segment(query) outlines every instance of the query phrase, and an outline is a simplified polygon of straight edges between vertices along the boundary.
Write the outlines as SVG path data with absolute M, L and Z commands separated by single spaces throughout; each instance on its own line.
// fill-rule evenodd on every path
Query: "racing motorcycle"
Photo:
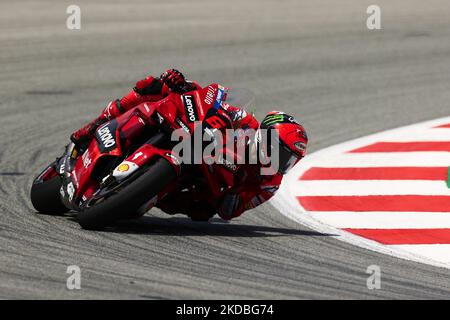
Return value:
M 143 215 L 171 192 L 181 189 L 191 191 L 193 196 L 199 201 L 211 201 L 218 198 L 233 186 L 233 180 L 237 165 L 222 161 L 203 161 L 199 164 L 186 164 L 172 150 L 177 141 L 172 141 L 171 136 L 174 130 L 182 130 L 191 138 L 198 129 L 203 133 L 232 125 L 222 106 L 224 102 L 246 108 L 253 102 L 254 96 L 246 89 L 227 89 L 217 84 L 211 84 L 203 89 L 182 94 L 172 93 L 160 101 L 143 103 L 114 119 L 99 126 L 90 144 L 84 150 L 80 150 L 72 143 L 66 146 L 64 154 L 50 164 L 34 179 L 31 189 L 31 201 L 35 209 L 40 213 L 55 215 L 60 215 L 72 210 L 77 212 L 77 220 L 84 229 L 100 229 L 110 225 L 120 219 L 135 218 Z

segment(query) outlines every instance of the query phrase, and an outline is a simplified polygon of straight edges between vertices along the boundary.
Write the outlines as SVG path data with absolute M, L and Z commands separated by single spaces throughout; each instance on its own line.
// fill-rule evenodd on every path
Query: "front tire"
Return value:
M 62 183 L 61 179 L 57 174 L 47 180 L 41 181 L 39 179 L 35 179 L 31 188 L 30 196 L 33 207 L 37 210 L 38 213 L 53 215 L 60 215 L 65 213 L 69 211 L 69 209 L 63 205 L 60 196 L 60 190 Z
M 116 194 L 109 197 L 103 201 L 78 213 L 78 221 L 82 228 L 86 229 L 95 230 L 101 229 L 111 224 L 115 221 L 122 218 L 126 218 L 130 213 L 135 212 L 177 178 L 175 171 L 171 164 L 166 160 L 162 158 L 156 161 L 147 171 Z

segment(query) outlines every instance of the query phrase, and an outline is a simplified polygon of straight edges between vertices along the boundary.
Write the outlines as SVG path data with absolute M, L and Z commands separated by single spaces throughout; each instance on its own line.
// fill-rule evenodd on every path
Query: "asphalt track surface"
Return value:
M 376 1 L 382 7 L 382 30 L 370 31 L 365 27 L 366 7 L 374 1 L 209 1 L 172 1 L 75 1 L 82 8 L 82 30 L 68 31 L 65 26 L 67 1 L 1 1 L 0 9 L 0 298 L 90 298 L 112 298 L 273 299 L 306 298 L 345 299 L 450 298 L 450 271 L 371 252 L 311 231 L 287 219 L 268 203 L 230 223 L 194 223 L 182 216 L 170 217 L 154 210 L 141 220 L 123 223 L 109 232 L 83 231 L 72 218 L 36 215 L 29 201 L 29 185 L 38 171 L 61 152 L 71 132 L 98 114 L 108 101 L 126 93 L 135 81 L 149 74 L 158 74 L 168 67 L 175 66 L 204 85 L 212 81 L 252 89 L 258 96 L 257 117 L 276 107 L 290 112 L 301 119 L 310 134 L 310 152 L 333 144 L 387 129 L 449 115 L 450 93 L 450 6 L 448 1 Z M 367 290 L 365 269 L 372 264 L 380 265 L 382 273 L 381 290 Z M 66 267 L 77 264 L 82 270 L 81 290 L 66 290 Z

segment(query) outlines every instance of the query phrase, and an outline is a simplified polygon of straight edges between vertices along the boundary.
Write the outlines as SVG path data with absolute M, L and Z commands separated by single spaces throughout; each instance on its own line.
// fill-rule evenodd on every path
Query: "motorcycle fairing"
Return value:
M 108 157 L 120 157 L 130 141 L 141 134 L 145 127 L 149 125 L 158 125 L 161 129 L 166 128 L 170 132 L 178 127 L 193 134 L 196 128 L 205 118 L 211 109 L 219 110 L 228 92 L 225 88 L 217 84 L 211 84 L 203 89 L 190 92 L 184 95 L 172 94 L 157 102 L 143 103 L 113 120 L 102 125 L 96 130 L 95 137 L 85 152 L 77 159 L 71 174 L 64 179 L 62 194 L 64 199 L 73 207 L 81 207 L 96 191 L 101 181 L 93 178 L 93 172 L 102 163 L 113 163 Z M 180 176 L 180 160 L 169 150 L 160 149 L 150 144 L 144 143 L 141 147 L 111 168 L 113 177 L 117 179 L 123 179 L 142 167 L 146 165 L 156 157 L 163 157 L 170 162 Z M 225 163 L 221 165 L 208 165 L 200 166 L 212 194 L 219 195 L 233 184 L 234 174 L 237 169 L 233 165 Z M 194 117 L 189 118 L 189 112 L 186 112 L 187 107 L 198 121 L 190 122 Z

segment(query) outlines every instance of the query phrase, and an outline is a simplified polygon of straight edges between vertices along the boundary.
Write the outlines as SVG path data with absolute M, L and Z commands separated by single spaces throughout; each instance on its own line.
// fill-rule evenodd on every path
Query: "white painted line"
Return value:
M 396 180 L 323 180 L 318 181 L 300 181 L 296 184 L 292 185 L 293 193 L 299 196 L 354 196 L 377 195 L 441 195 L 450 196 L 450 190 L 447 186 L 446 181 Z
M 314 162 L 314 167 L 396 167 L 445 167 L 450 166 L 450 152 L 378 152 L 376 153 L 343 153 L 321 158 Z
M 418 262 L 431 265 L 438 267 L 450 269 L 450 263 L 423 256 L 419 253 L 411 251 L 402 250 L 399 246 L 391 246 L 383 245 L 378 242 L 355 235 L 317 220 L 312 214 L 306 211 L 300 206 L 295 204 L 294 200 L 285 188 L 280 189 L 272 199 L 271 203 L 284 215 L 290 219 L 302 225 L 321 233 L 326 234 L 330 237 L 342 241 L 347 242 L 365 249 L 370 250 L 399 258 Z
M 309 212 L 316 220 L 337 228 L 375 229 L 402 229 L 443 228 L 450 228 L 450 213 L 422 212 L 343 212 Z
M 440 129 L 437 128 L 433 129 L 424 129 L 414 130 L 410 132 L 406 132 L 401 134 L 394 135 L 388 138 L 383 139 L 382 141 L 389 142 L 401 142 L 424 141 L 450 141 L 450 129 Z
M 450 264 L 450 244 L 424 244 L 420 245 L 390 245 L 390 247 L 397 249 L 426 257 L 429 259 L 435 260 L 444 263 Z

